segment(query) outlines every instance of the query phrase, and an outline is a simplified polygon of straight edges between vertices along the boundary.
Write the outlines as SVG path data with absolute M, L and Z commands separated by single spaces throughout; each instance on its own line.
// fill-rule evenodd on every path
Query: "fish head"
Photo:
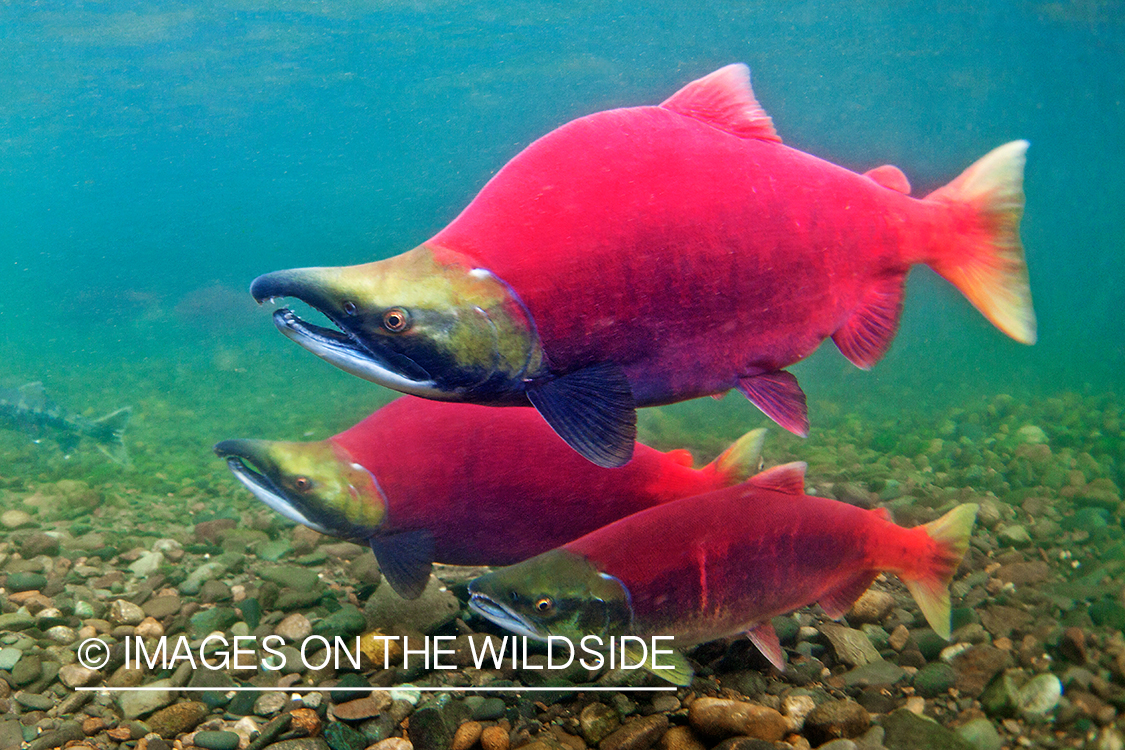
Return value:
M 288 518 L 323 533 L 345 539 L 365 540 L 376 534 L 386 514 L 387 501 L 374 476 L 363 466 L 354 462 L 344 449 L 330 441 L 310 442 L 291 442 L 236 439 L 223 441 L 214 446 L 215 453 L 225 460 L 237 479 L 263 503 Z
M 274 311 L 274 323 L 283 334 L 304 348 L 345 371 L 394 390 L 433 399 L 455 401 L 490 401 L 500 394 L 522 390 L 524 380 L 535 376 L 542 366 L 542 353 L 532 318 L 512 288 L 488 270 L 474 266 L 464 255 L 426 244 L 390 259 L 352 266 L 291 269 L 262 275 L 251 284 L 251 293 L 259 302 L 288 296 L 303 301 L 325 315 L 337 328 L 321 327 L 300 319 L 290 308 Z
M 632 628 L 632 610 L 629 592 L 619 579 L 605 574 L 582 555 L 560 548 L 508 567 L 499 569 L 473 580 L 469 585 L 469 605 L 472 610 L 498 625 L 519 635 L 545 640 L 550 636 L 560 636 L 576 641 L 587 635 L 604 637 L 629 633 Z

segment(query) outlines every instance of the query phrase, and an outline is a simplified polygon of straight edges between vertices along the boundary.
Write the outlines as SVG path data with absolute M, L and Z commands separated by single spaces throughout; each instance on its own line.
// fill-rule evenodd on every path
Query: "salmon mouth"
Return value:
M 550 634 L 531 621 L 501 604 L 488 595 L 474 591 L 471 585 L 469 589 L 470 597 L 468 604 L 470 610 L 508 631 L 537 640 L 545 641 Z
M 326 534 L 334 533 L 312 518 L 293 502 L 285 491 L 266 475 L 252 468 L 240 449 L 240 444 L 244 441 L 226 440 L 215 445 L 213 449 L 217 455 L 225 460 L 229 468 L 235 476 L 255 497 L 273 510 L 295 522 L 309 527 Z
M 440 397 L 443 392 L 429 373 L 410 358 L 391 352 L 376 352 L 363 344 L 361 340 L 326 314 L 338 328 L 330 328 L 313 324 L 301 318 L 289 308 L 280 308 L 273 313 L 273 322 L 281 333 L 304 349 L 344 371 L 368 381 L 409 394 L 431 398 Z

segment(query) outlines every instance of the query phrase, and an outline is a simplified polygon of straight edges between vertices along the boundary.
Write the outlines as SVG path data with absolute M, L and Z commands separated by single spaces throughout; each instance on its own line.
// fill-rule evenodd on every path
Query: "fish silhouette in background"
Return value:
M 686 86 L 660 105 L 600 111 L 566 124 L 531 144 L 500 170 L 455 220 L 429 240 L 400 256 L 355 266 L 294 269 L 261 275 L 250 286 L 256 300 L 295 297 L 322 312 L 336 328 L 313 325 L 286 308 L 274 312 L 274 324 L 295 343 L 346 371 L 395 390 L 438 400 L 535 407 L 564 441 L 599 466 L 621 466 L 632 456 L 637 407 L 666 404 L 737 389 L 782 427 L 804 437 L 809 428 L 805 395 L 787 367 L 806 358 L 829 336 L 853 364 L 868 369 L 887 352 L 899 324 L 907 275 L 914 264 L 925 264 L 952 283 L 996 326 L 1021 343 L 1035 342 L 1036 326 L 1020 236 L 1026 141 L 1014 141 L 991 151 L 950 183 L 921 198 L 911 198 L 909 181 L 897 167 L 882 166 L 861 175 L 784 145 L 752 91 L 746 65 L 730 65 Z
M 66 411 L 47 398 L 41 383 L 35 382 L 16 389 L 0 388 L 0 428 L 26 433 L 36 442 L 47 436 L 54 440 L 66 454 L 75 450 L 84 437 L 91 440 L 98 449 L 113 461 L 122 465 L 129 465 L 130 461 L 123 438 L 131 413 L 131 407 L 119 409 L 96 420 L 92 420 Z

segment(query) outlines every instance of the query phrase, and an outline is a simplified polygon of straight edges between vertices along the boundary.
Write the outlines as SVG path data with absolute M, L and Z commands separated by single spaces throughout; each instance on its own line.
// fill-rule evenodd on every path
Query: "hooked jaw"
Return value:
M 322 533 L 344 539 L 365 540 L 376 534 L 385 515 L 386 502 L 375 478 L 363 467 L 350 461 L 340 448 L 328 442 L 297 443 L 236 439 L 222 441 L 214 446 L 215 454 L 225 460 L 235 477 L 260 501 L 287 518 Z
M 526 309 L 507 285 L 485 269 L 475 268 L 463 255 L 424 245 L 394 258 L 354 266 L 293 269 L 266 274 L 255 279 L 249 290 L 258 302 L 287 297 L 299 299 L 325 315 L 336 328 L 322 327 L 301 319 L 292 309 L 282 308 L 273 313 L 274 324 L 288 338 L 320 358 L 349 373 L 401 392 L 437 400 L 511 400 L 511 391 L 521 391 L 524 379 L 538 375 L 543 361 L 534 326 Z
M 511 632 L 537 640 L 546 641 L 550 633 L 544 631 L 531 621 L 501 604 L 486 594 L 474 590 L 472 583 L 469 587 L 470 598 L 468 604 L 472 611 L 499 626 Z
M 275 310 L 272 317 L 274 324 L 282 334 L 316 356 L 350 374 L 401 392 L 428 398 L 440 398 L 443 392 L 425 370 L 405 356 L 397 356 L 384 348 L 371 348 L 346 320 L 349 300 L 335 301 L 329 295 L 332 277 L 339 274 L 340 268 L 307 268 L 273 272 L 256 278 L 250 288 L 252 296 L 260 303 L 278 298 L 291 297 L 302 301 L 322 312 L 337 328 L 319 326 L 302 319 L 288 307 Z

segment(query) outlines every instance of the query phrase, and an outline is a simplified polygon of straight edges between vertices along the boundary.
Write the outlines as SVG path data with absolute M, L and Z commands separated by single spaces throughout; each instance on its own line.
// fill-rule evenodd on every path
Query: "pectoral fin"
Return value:
M 767 416 L 785 429 L 802 437 L 807 437 L 809 428 L 805 395 L 801 389 L 795 376 L 785 371 L 776 371 L 739 379 L 737 388 Z
M 599 466 L 610 468 L 622 466 L 631 459 L 636 435 L 636 410 L 629 381 L 621 367 L 612 363 L 603 363 L 579 370 L 528 389 L 527 397 L 555 432 L 581 455 Z
M 673 684 L 681 687 L 690 685 L 694 676 L 694 669 L 683 655 L 678 650 L 668 649 L 660 649 L 659 655 L 655 654 L 656 649 L 650 648 L 645 650 L 633 643 L 625 643 L 624 649 L 626 657 L 634 664 L 640 662 L 647 654 L 648 658 L 645 664 L 645 669 L 655 675 Z
M 416 599 L 422 594 L 430 577 L 435 553 L 434 540 L 429 531 L 417 530 L 394 534 L 371 537 L 368 542 L 376 557 L 383 577 L 400 596 L 406 599 Z

